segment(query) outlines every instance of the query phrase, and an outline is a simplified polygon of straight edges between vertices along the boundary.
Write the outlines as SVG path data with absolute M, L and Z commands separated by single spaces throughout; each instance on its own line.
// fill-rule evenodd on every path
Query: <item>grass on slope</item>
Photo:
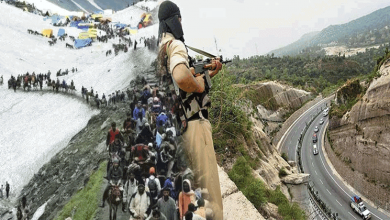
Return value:
M 278 214 L 282 216 L 286 220 L 305 220 L 305 212 L 301 209 L 297 203 L 290 203 L 284 194 L 281 191 L 279 186 L 274 190 L 267 189 L 262 181 L 252 176 L 252 170 L 248 163 L 244 157 L 237 158 L 237 160 L 232 169 L 228 174 L 229 176 L 235 183 L 239 189 L 258 210 L 262 208 L 260 207 L 268 201 L 278 206 Z
M 99 169 L 93 173 L 90 177 L 90 179 L 85 187 L 74 195 L 68 203 L 64 207 L 60 213 L 56 220 L 63 220 L 71 216 L 73 220 L 90 220 L 94 219 L 95 215 L 97 212 L 99 199 L 98 198 L 102 183 L 103 183 L 103 176 L 105 172 L 105 169 L 107 165 L 107 161 L 100 164 Z

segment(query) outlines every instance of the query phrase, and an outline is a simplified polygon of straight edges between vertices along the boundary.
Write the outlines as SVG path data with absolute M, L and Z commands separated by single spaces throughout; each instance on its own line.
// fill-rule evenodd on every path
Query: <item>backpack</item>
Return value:
M 153 198 L 157 196 L 157 183 L 155 178 L 153 179 L 151 179 L 149 178 L 148 186 L 150 193 L 152 197 Z

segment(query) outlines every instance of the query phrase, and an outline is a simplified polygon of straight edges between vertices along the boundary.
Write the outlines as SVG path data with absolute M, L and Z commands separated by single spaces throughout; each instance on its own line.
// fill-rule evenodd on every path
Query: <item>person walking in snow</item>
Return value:
M 1 185 L 0 190 L 0 199 L 4 198 L 3 197 L 3 189 L 4 189 L 3 185 Z
M 9 196 L 10 186 L 8 182 L 6 182 L 6 197 L 8 200 Z

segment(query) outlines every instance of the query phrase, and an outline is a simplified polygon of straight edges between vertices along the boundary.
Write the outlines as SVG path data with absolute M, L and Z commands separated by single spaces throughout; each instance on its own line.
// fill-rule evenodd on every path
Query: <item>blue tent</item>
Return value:
M 76 27 L 77 28 L 79 23 L 81 23 L 81 21 L 73 21 L 70 23 L 70 27 Z
M 104 11 L 100 10 L 99 11 L 95 11 L 94 14 L 104 14 Z
M 57 36 L 60 37 L 64 35 L 65 34 L 65 30 L 61 28 L 62 29 L 59 29 Z
M 91 45 L 92 41 L 93 40 L 89 38 L 87 39 L 75 39 L 74 47 L 77 49 Z
M 60 20 L 64 18 L 63 16 L 53 15 L 52 17 L 51 15 L 52 24 L 58 24 L 56 23 L 60 22 Z
M 89 29 L 89 26 L 77 26 L 78 29 L 87 30 Z
M 114 25 L 116 26 L 114 27 L 121 29 L 125 28 L 125 27 L 128 25 L 119 23 Z

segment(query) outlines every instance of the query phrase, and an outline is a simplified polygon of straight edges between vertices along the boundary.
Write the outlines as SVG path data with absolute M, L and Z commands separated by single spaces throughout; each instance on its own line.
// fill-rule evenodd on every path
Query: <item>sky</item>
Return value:
M 186 44 L 196 48 L 203 49 L 213 54 L 218 55 L 215 42 L 216 41 L 221 54 L 231 58 L 235 55 L 239 55 L 241 58 L 265 54 L 275 49 L 285 46 L 298 40 L 303 35 L 315 31 L 320 31 L 330 25 L 341 24 L 351 21 L 384 7 L 390 6 L 389 0 L 321 0 L 274 0 L 270 1 L 250 0 L 199 0 L 195 1 L 181 0 L 171 0 L 179 6 L 182 17 L 182 22 Z

